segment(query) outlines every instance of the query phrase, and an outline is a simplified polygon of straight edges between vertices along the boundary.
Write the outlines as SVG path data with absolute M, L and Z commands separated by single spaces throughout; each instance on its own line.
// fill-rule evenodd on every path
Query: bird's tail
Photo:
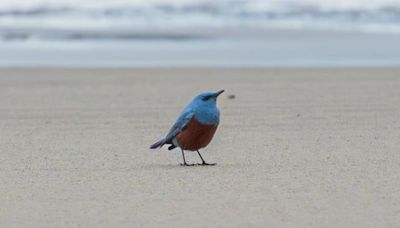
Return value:
M 166 142 L 166 140 L 164 139 L 162 139 L 158 141 L 150 146 L 150 150 L 151 149 L 161 148 Z

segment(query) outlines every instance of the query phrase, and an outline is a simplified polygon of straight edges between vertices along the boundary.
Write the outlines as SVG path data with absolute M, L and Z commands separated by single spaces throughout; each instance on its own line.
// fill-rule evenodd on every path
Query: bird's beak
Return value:
M 215 97 L 217 97 L 225 91 L 223 90 L 221 90 L 215 93 Z

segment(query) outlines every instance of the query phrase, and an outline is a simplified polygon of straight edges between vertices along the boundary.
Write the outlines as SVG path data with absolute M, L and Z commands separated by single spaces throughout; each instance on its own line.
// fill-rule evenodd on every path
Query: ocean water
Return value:
M 400 61 L 398 51 L 400 32 L 400 0 L 227 0 L 28 0 L 1 0 L 0 5 L 0 66 L 171 66 L 188 65 L 223 66 L 308 65 L 398 65 Z

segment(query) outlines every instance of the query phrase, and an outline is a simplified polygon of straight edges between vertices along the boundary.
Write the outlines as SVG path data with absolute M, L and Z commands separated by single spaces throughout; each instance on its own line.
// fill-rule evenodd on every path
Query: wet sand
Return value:
M 210 69 L 180 68 L 176 69 L 4 69 L 0 70 L 0 227 L 298 227 L 397 227 L 400 222 L 400 68 L 354 68 L 332 69 L 328 68 Z M 207 162 L 218 162 L 215 167 L 180 167 L 181 155 L 179 151 L 149 150 L 148 146 L 167 131 L 185 104 L 200 91 L 226 89 L 218 102 L 222 115 L 221 124 L 212 143 L 202 153 Z M 197 154 L 187 154 L 189 162 L 199 162 Z M 234 100 L 227 97 L 234 94 Z
M 114 37 L 113 32 L 108 29 L 104 35 L 110 38 L 88 39 L 82 38 L 77 40 L 61 39 L 40 39 L 40 36 L 33 39 L 23 40 L 0 40 L 0 67 L 72 67 L 83 68 L 90 67 L 94 68 L 101 67 L 152 67 L 156 66 L 169 67 L 273 67 L 313 66 L 317 67 L 382 66 L 400 66 L 400 33 L 383 33 L 311 29 L 285 29 L 239 28 L 223 28 L 219 27 L 214 30 L 194 28 L 189 30 L 177 31 L 168 27 L 168 35 L 157 29 L 151 31 L 153 35 L 129 29 L 130 36 L 121 39 Z

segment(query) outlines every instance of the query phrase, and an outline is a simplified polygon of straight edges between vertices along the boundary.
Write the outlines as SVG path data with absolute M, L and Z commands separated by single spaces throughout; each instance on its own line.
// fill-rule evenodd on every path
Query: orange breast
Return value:
M 194 151 L 205 147 L 209 144 L 213 137 L 216 131 L 217 127 L 217 125 L 206 125 L 202 124 L 199 122 L 194 118 L 192 118 L 188 124 L 185 130 L 178 134 L 176 138 L 178 142 L 182 149 Z

